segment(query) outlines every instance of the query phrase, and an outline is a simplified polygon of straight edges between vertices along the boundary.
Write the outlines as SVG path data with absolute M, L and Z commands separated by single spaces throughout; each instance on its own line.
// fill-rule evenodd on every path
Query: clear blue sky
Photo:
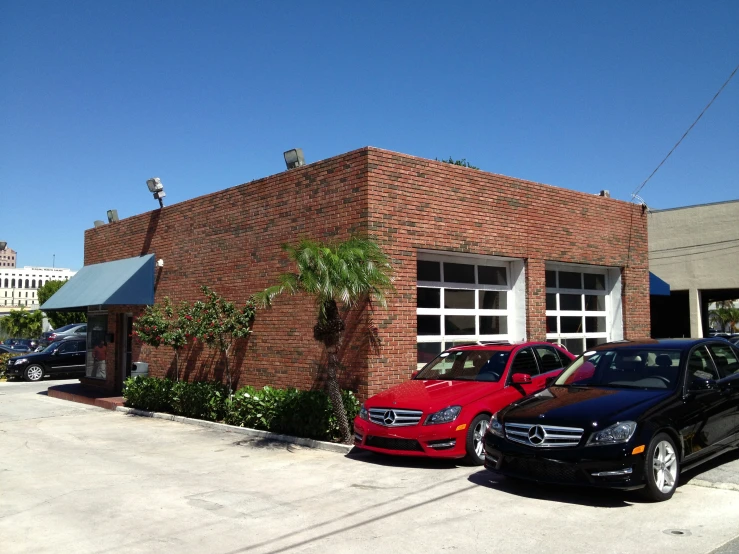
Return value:
M 470 2 L 398 1 L 371 2 L 213 1 L 7 1 L 0 3 L 0 238 L 19 252 L 19 265 L 52 265 L 79 269 L 83 261 L 83 231 L 115 207 L 123 218 L 158 207 L 145 187 L 146 178 L 160 176 L 170 204 L 285 170 L 281 152 L 301 146 L 310 162 L 369 145 L 420 156 L 465 158 L 484 170 L 594 193 L 604 188 L 623 200 L 648 176 L 739 63 L 739 1 L 713 2 Z M 652 208 L 663 208 L 739 198 L 739 80 L 737 76 L 641 194 Z

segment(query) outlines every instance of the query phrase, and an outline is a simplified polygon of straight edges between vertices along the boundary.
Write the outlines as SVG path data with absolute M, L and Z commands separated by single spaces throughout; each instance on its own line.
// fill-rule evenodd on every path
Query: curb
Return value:
M 251 437 L 266 439 L 343 454 L 347 454 L 352 450 L 353 446 L 279 434 L 267 431 L 190 418 L 164 413 L 146 411 L 128 407 L 118 406 L 115 410 L 131 415 L 167 420 L 184 424 L 194 425 L 211 429 L 235 433 Z

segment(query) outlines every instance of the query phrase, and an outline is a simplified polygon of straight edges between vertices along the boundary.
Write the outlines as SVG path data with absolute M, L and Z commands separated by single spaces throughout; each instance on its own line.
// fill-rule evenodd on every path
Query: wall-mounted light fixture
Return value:
M 107 211 L 107 215 L 108 221 L 109 223 L 118 222 L 119 220 L 118 214 L 117 210 L 113 209 Z
M 102 226 L 105 224 L 104 221 L 100 220 L 95 220 L 94 223 L 95 228 L 97 228 Z
M 302 149 L 301 148 L 297 148 L 284 152 L 284 159 L 288 170 L 299 167 L 305 165 L 305 161 Z
M 160 268 L 164 266 L 164 260 L 160 258 L 160 259 L 157 260 L 156 265 Z
M 146 182 L 148 189 L 152 193 L 154 198 L 159 201 L 160 207 L 161 209 L 163 206 L 163 199 L 166 195 L 163 189 L 163 185 L 159 177 L 149 178 Z

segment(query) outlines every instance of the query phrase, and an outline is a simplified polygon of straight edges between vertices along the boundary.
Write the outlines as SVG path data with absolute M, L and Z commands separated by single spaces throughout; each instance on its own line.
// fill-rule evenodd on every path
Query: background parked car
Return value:
M 643 488 L 648 498 L 658 501 L 669 499 L 675 491 L 681 471 L 712 459 L 723 452 L 739 447 L 737 412 L 739 405 L 739 350 L 722 338 L 653 340 L 607 344 L 593 348 L 576 359 L 549 388 L 532 397 L 514 403 L 492 416 L 485 440 L 485 468 L 518 478 L 561 484 L 585 485 L 628 490 Z
M 23 343 L 23 339 L 11 338 L 12 339 L 7 339 L 3 342 L 3 346 L 17 352 L 27 352 L 32 350 L 27 344 Z
M 6 354 L 4 353 L 16 355 L 21 354 L 27 352 L 27 350 L 23 349 L 16 349 L 11 346 L 10 346 L 4 344 L 0 345 L 0 353 Z
M 81 338 L 86 337 L 87 327 L 87 323 L 78 323 L 76 324 L 72 324 L 61 327 L 49 333 L 44 337 L 45 342 L 50 343 L 69 336 L 75 336 Z
M 21 377 L 27 381 L 40 381 L 44 376 L 65 374 L 77 376 L 85 375 L 86 353 L 86 339 L 68 339 L 54 342 L 41 352 L 19 355 L 9 360 L 6 369 L 6 375 L 13 377 Z

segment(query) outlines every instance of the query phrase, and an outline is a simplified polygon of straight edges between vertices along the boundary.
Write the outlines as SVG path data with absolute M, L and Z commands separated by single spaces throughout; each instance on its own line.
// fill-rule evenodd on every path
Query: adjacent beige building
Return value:
M 671 336 L 703 337 L 707 335 L 708 323 L 708 304 L 715 301 L 739 298 L 739 200 L 671 209 L 650 211 L 648 219 L 649 270 L 670 285 L 671 293 L 669 297 L 651 297 L 652 322 L 652 335 L 656 338 Z

